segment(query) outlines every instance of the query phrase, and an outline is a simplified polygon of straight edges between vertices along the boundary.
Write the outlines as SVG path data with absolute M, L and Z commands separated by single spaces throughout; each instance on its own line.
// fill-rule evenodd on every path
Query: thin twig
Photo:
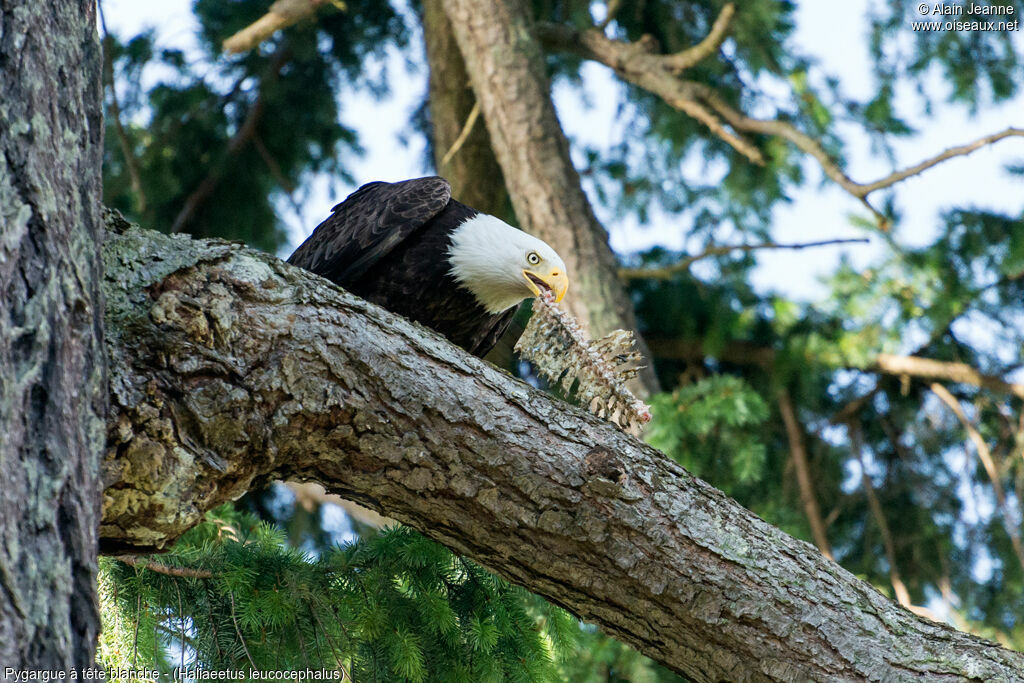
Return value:
M 984 147 L 1009 137 L 1024 137 L 1024 129 L 1010 127 L 1002 131 L 984 136 L 972 142 L 950 148 L 935 156 L 902 170 L 893 173 L 885 177 L 870 183 L 859 184 L 860 192 L 865 196 L 879 189 L 883 189 L 922 172 L 944 161 L 960 156 L 968 155 Z
M 254 137 L 264 112 L 265 106 L 263 87 L 266 83 L 276 79 L 290 57 L 290 50 L 283 44 L 274 56 L 269 67 L 261 82 L 260 91 L 239 128 L 229 142 L 224 156 L 219 163 L 214 166 L 191 194 L 187 197 L 183 206 L 175 218 L 171 228 L 171 233 L 179 233 L 190 223 L 198 210 L 213 194 L 221 179 L 227 159 L 240 152 Z
M 717 51 L 728 35 L 728 28 L 735 11 L 734 3 L 728 3 L 722 9 L 705 38 L 695 45 L 665 58 L 665 63 L 674 73 L 678 74 L 685 70 L 694 66 Z
M 942 384 L 934 383 L 930 387 L 931 391 L 953 412 L 967 433 L 984 468 L 990 480 L 1004 526 L 1022 568 L 1024 568 L 1024 550 L 1016 521 L 1011 520 L 1006 498 L 999 471 L 989 447 L 980 433 L 968 419 L 959 401 Z
M 864 449 L 862 432 L 860 423 L 852 418 L 847 423 L 848 431 L 851 441 L 851 448 L 856 455 L 860 467 L 863 487 L 873 516 L 881 532 L 890 574 L 890 580 L 898 603 L 914 613 L 937 622 L 943 622 L 939 615 L 929 608 L 913 604 L 906 586 L 901 577 L 897 564 L 895 541 L 870 477 L 867 473 L 863 456 Z
M 312 604 L 307 602 L 307 605 L 316 623 L 320 625 L 320 628 L 327 640 L 328 644 L 331 648 L 338 667 L 341 669 L 343 676 L 342 680 L 351 680 L 347 670 L 341 661 L 339 655 L 341 651 L 337 646 L 328 631 L 320 620 L 313 608 Z
M 116 90 L 113 67 L 113 37 L 109 32 L 106 25 L 102 2 L 97 2 L 101 27 L 104 35 L 103 41 L 104 49 L 104 80 L 111 97 L 111 116 L 128 173 L 137 211 L 140 215 L 146 211 L 147 203 L 141 180 L 140 172 L 129 140 L 121 120 L 122 112 Z
M 851 179 L 818 141 L 787 122 L 779 120 L 763 120 L 747 116 L 726 103 L 713 89 L 701 83 L 687 82 L 686 84 L 693 95 L 708 103 L 726 122 L 736 130 L 774 136 L 787 140 L 799 149 L 816 159 L 825 174 L 842 188 L 857 199 L 871 212 L 879 226 L 884 230 L 888 228 L 888 219 L 873 207 L 866 195 L 860 192 L 860 184 Z
M 878 190 L 886 188 L 922 172 L 944 161 L 969 154 L 981 148 L 1009 137 L 1024 137 L 1024 129 L 1010 127 L 997 133 L 987 135 L 966 144 L 952 147 L 919 163 L 869 183 L 862 183 L 855 181 L 845 173 L 819 142 L 787 122 L 776 120 L 767 121 L 745 116 L 728 105 L 711 89 L 702 84 L 693 84 L 696 89 L 706 95 L 709 103 L 728 123 L 738 130 L 773 135 L 787 140 L 799 149 L 816 159 L 826 175 L 855 198 L 859 200 L 879 218 L 885 220 L 867 201 L 867 196 Z
M 254 133 L 252 139 L 253 144 L 260 156 L 266 164 L 272 175 L 285 192 L 291 195 L 295 190 L 294 184 L 284 176 L 280 166 L 267 149 L 261 137 L 258 133 Z
M 295 186 L 284 174 L 278 163 L 270 153 L 262 139 L 258 133 L 254 133 L 252 140 L 254 146 L 260 156 L 279 185 L 284 191 L 291 205 L 293 210 L 300 219 L 303 217 L 302 207 L 295 198 L 294 194 L 296 189 Z
M 902 579 L 897 565 L 896 550 L 891 530 L 885 517 L 883 509 L 874 489 L 873 483 L 867 471 L 863 455 L 864 446 L 860 424 L 852 418 L 847 424 L 852 450 L 858 461 L 861 472 L 861 480 L 870 509 L 882 536 L 883 544 L 889 568 L 890 580 L 899 604 L 908 608 L 913 605 L 907 589 Z
M 796 470 L 801 499 L 815 544 L 823 555 L 830 560 L 835 560 L 832 551 L 815 493 L 812 479 L 810 474 L 808 458 L 802 432 L 788 390 L 782 389 L 778 395 L 778 405 L 784 423 L 792 459 Z
M 604 18 L 596 27 L 599 31 L 604 31 L 607 27 L 615 18 L 621 8 L 623 3 L 622 0 L 609 0 L 606 4 L 606 13 Z
M 122 555 L 114 557 L 119 561 L 139 569 L 144 569 L 169 576 L 187 578 L 205 579 L 214 578 L 212 572 L 205 570 L 186 567 L 177 567 L 158 563 L 148 559 L 129 555 Z
M 869 243 L 868 238 L 845 238 L 799 243 L 776 243 L 772 242 L 748 245 L 718 245 L 712 246 L 698 254 L 684 258 L 677 262 L 668 266 L 656 268 L 622 268 L 617 272 L 622 279 L 669 279 L 675 274 L 688 270 L 693 263 L 712 256 L 728 254 L 735 251 L 747 252 L 765 249 L 783 249 L 796 250 L 829 245 L 859 243 Z
M 479 100 L 475 100 L 472 108 L 469 113 L 461 131 L 449 150 L 445 154 L 441 161 L 440 166 L 444 168 L 461 148 L 471 133 L 479 116 L 480 110 L 480 105 Z
M 853 417 L 877 395 L 882 389 L 880 382 L 876 379 L 873 387 L 865 392 L 842 405 L 829 419 L 829 423 L 837 425 L 846 423 Z
M 757 119 L 744 114 L 723 100 L 713 88 L 705 84 L 678 78 L 676 66 L 692 66 L 694 59 L 704 59 L 714 52 L 724 39 L 731 14 L 725 7 L 709 33 L 698 45 L 675 55 L 655 55 L 644 41 L 628 42 L 609 38 L 597 28 L 580 31 L 559 24 L 539 23 L 536 28 L 539 39 L 548 50 L 572 53 L 603 64 L 616 72 L 622 79 L 658 96 L 671 106 L 708 126 L 711 132 L 756 164 L 764 163 L 759 150 L 739 134 L 753 133 L 783 138 L 816 160 L 826 175 L 867 208 L 883 231 L 888 229 L 888 219 L 868 202 L 868 195 L 918 174 L 946 160 L 964 155 L 1008 137 L 1024 136 L 1024 129 L 1010 128 L 949 149 L 919 163 L 869 183 L 860 183 L 850 178 L 819 142 L 786 121 Z

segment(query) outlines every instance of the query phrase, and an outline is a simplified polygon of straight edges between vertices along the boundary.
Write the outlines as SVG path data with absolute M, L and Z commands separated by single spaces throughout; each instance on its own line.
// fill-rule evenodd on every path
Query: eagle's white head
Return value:
M 453 232 L 448 253 L 452 276 L 465 288 L 473 293 L 479 303 L 491 314 L 500 313 L 528 298 L 539 296 L 543 290 L 552 290 L 557 302 L 563 298 L 568 287 L 568 279 L 564 262 L 548 244 L 490 215 L 478 214 L 459 225 Z

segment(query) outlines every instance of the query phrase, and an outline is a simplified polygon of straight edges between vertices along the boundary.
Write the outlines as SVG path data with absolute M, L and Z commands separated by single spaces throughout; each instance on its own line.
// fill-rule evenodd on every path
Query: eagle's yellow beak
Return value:
M 523 270 L 523 274 L 530 288 L 536 296 L 540 296 L 543 289 L 550 289 L 554 294 L 555 302 L 560 302 L 565 295 L 568 288 L 568 278 L 565 272 L 564 268 L 555 268 L 547 273 L 538 273 L 531 271 Z

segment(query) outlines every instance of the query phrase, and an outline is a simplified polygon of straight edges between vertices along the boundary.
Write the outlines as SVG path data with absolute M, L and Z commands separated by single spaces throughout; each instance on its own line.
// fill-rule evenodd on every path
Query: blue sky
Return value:
M 1024 203 L 1024 183 L 1002 172 L 1006 164 L 1024 160 L 1024 139 L 1014 137 L 965 157 L 951 160 L 897 186 L 896 198 L 905 215 L 897 236 L 904 245 L 923 245 L 933 238 L 942 212 L 952 206 L 965 205 L 1020 212 Z M 409 74 L 400 55 L 394 54 L 382 65 L 391 71 L 393 96 L 380 102 L 365 92 L 345 93 L 343 119 L 359 131 L 368 154 L 351 166 L 360 184 L 374 180 L 397 180 L 422 175 L 423 148 L 418 142 L 405 147 L 398 138 L 425 87 L 425 66 Z M 838 76 L 845 94 L 867 100 L 873 88 L 866 48 L 867 16 L 872 0 L 849 0 L 841 4 L 817 1 L 799 3 L 795 44 L 803 53 L 816 57 L 825 72 Z M 922 99 L 909 86 L 898 93 L 898 113 L 920 132 L 894 144 L 898 167 L 908 166 L 947 148 L 1011 126 L 1024 127 L 1024 97 L 970 114 L 962 106 L 940 105 L 926 117 Z M 810 183 L 774 212 L 774 237 L 778 242 L 799 242 L 841 237 L 862 237 L 865 233 L 849 224 L 848 215 L 865 215 L 860 204 L 829 182 L 817 182 L 822 172 L 809 160 L 805 167 Z M 831 272 L 844 252 L 862 267 L 881 255 L 880 244 L 793 251 L 760 251 L 753 283 L 760 288 L 811 301 L 826 295 L 819 278 Z M 615 78 L 601 65 L 587 64 L 584 71 L 585 97 L 565 86 L 555 89 L 555 100 L 562 124 L 571 139 L 600 147 L 616 143 L 622 131 L 615 121 Z M 190 10 L 191 0 L 164 0 L 160 3 L 131 0 L 103 0 L 107 26 L 120 36 L 132 36 L 145 27 L 156 27 L 159 43 L 187 48 L 194 45 L 195 23 Z M 281 213 L 296 245 L 328 214 L 330 207 L 355 188 L 332 179 L 314 178 L 299 217 L 287 202 L 281 202 Z M 614 219 L 601 215 L 616 251 L 629 252 L 658 244 L 673 248 L 684 248 L 678 223 L 655 215 L 648 226 Z M 851 127 L 839 129 L 847 143 L 848 173 L 856 181 L 872 181 L 893 171 L 885 159 L 871 151 L 867 138 Z M 928 78 L 927 89 L 942 103 L 947 87 L 938 72 Z M 1024 52 L 1024 33 L 1017 33 L 1018 49 Z

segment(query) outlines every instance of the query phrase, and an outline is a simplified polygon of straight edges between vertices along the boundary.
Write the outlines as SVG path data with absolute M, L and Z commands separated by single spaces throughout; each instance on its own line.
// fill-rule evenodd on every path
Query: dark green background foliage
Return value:
M 791 399 L 807 451 L 813 488 L 836 560 L 889 594 L 895 568 L 915 604 L 943 611 L 958 626 L 1024 649 L 1024 560 L 1013 547 L 1024 490 L 1024 427 L 1020 397 L 967 384 L 946 383 L 986 443 L 1008 503 L 1003 509 L 961 423 L 923 379 L 885 374 L 874 366 L 880 353 L 902 353 L 967 365 L 1001 378 L 1024 366 L 1024 226 L 1020 205 L 1000 213 L 981 195 L 968 206 L 948 206 L 929 240 L 903 234 L 899 185 L 874 200 L 892 221 L 887 233 L 862 217 L 851 220 L 883 247 L 869 268 L 842 261 L 826 282 L 827 294 L 812 305 L 752 286 L 753 251 L 715 255 L 663 279 L 630 279 L 630 293 L 665 393 L 654 398 L 650 442 L 772 523 L 806 540 L 811 537 L 778 400 Z M 213 521 L 194 531 L 160 562 L 207 568 L 213 579 L 177 579 L 106 562 L 108 636 L 122 648 L 107 661 L 155 661 L 173 665 L 184 627 L 187 655 L 211 666 L 246 664 L 243 640 L 255 664 L 275 668 L 339 659 L 362 680 L 673 680 L 673 675 L 565 614 L 411 532 L 362 529 L 361 540 L 340 548 L 320 516 L 268 491 L 242 503 L 269 524 L 221 510 L 237 538 L 228 538 Z M 366 63 L 394 47 L 411 63 L 423 63 L 416 8 L 372 0 L 348 0 L 344 11 L 329 7 L 243 56 L 222 56 L 220 41 L 264 13 L 267 2 L 197 0 L 198 50 L 158 44 L 153 34 L 111 37 L 105 42 L 121 111 L 122 139 L 108 86 L 104 200 L 149 227 L 237 239 L 274 252 L 286 243 L 280 214 L 306 198 L 311 178 L 322 173 L 354 184 L 374 179 L 349 177 L 361 140 L 338 119 L 350 93 L 361 88 L 385 97 L 389 74 Z M 910 32 L 916 3 L 875 4 L 867 37 L 876 89 L 868 99 L 856 100 L 793 40 L 796 12 L 793 3 L 755 0 L 739 4 L 727 49 L 686 73 L 740 110 L 789 122 L 815 139 L 843 165 L 845 148 L 840 130 L 859 129 L 886 155 L 893 140 L 915 132 L 893 94 L 901 87 L 920 90 L 929 114 L 945 107 L 979 110 L 1017 95 L 1023 79 L 1019 40 L 1000 32 Z M 578 148 L 585 182 L 602 215 L 646 221 L 658 212 L 682 227 L 693 254 L 657 249 L 623 258 L 629 266 L 665 267 L 721 242 L 754 243 L 773 239 L 772 210 L 821 171 L 795 148 L 771 136 L 750 137 L 767 161 L 756 167 L 701 125 L 648 93 L 627 85 L 618 90 L 623 138 L 600 148 Z M 723 5 L 719 2 L 627 1 L 607 31 L 622 39 L 652 36 L 662 52 L 675 52 L 701 40 Z M 537 19 L 587 27 L 592 4 L 581 0 L 535 0 Z M 583 89 L 579 58 L 551 53 L 547 62 L 553 80 Z M 409 139 L 430 134 L 426 102 L 403 134 Z M 126 139 L 143 192 L 135 192 L 123 151 Z M 890 539 L 869 505 L 867 484 L 880 503 Z M 949 146 L 993 131 L 951 132 Z M 687 175 L 687 158 L 705 162 L 700 178 Z M 765 83 L 785 84 L 789 97 L 761 92 Z M 938 74 L 944 88 L 938 95 L 927 81 Z
M 388 45 L 406 46 L 407 25 L 386 2 L 348 2 L 349 12 L 328 12 L 316 23 L 305 22 L 241 56 L 225 57 L 219 48 L 223 40 L 260 17 L 267 8 L 260 2 L 201 0 L 193 7 L 200 25 L 199 54 L 184 55 L 179 49 L 159 49 L 147 33 L 124 42 L 107 41 L 127 135 L 139 168 L 146 210 L 142 210 L 130 183 L 113 117 L 108 117 L 105 184 L 105 202 L 154 229 L 171 230 L 191 198 L 198 206 L 179 228 L 196 236 L 220 236 L 274 251 L 287 240 L 276 214 L 275 200 L 298 189 L 311 174 L 326 173 L 350 182 L 345 162 L 360 151 L 356 133 L 339 122 L 340 103 L 334 93 L 364 87 L 382 95 L 388 91 L 385 79 L 364 74 L 360 67 L 369 56 L 380 56 Z M 158 65 L 170 68 L 150 71 L 166 75 L 146 91 L 139 80 L 145 68 Z

